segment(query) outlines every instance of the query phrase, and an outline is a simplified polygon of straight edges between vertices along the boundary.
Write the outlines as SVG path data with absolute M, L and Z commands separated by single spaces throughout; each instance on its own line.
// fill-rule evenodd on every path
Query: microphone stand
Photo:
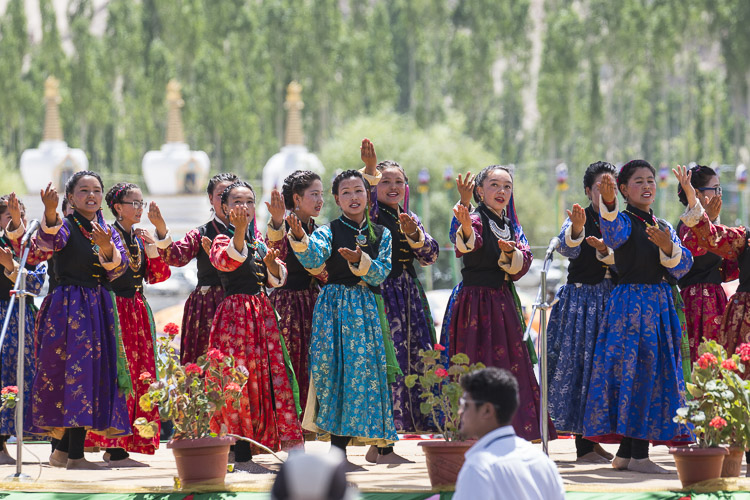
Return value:
M 14 288 L 11 292 L 11 297 L 0 337 L 0 350 L 3 344 L 14 306 L 16 297 L 18 297 L 19 306 L 18 321 L 18 347 L 16 383 L 18 390 L 15 419 L 17 452 L 16 461 L 16 473 L 5 479 L 19 481 L 29 480 L 30 476 L 22 473 L 22 455 L 24 412 L 24 393 L 25 385 L 24 381 L 25 353 L 26 347 L 25 338 L 26 320 L 25 316 L 26 308 L 26 296 L 36 296 L 26 291 L 26 281 L 27 271 L 25 267 L 30 247 L 28 243 L 24 247 L 20 265 L 20 269 Z

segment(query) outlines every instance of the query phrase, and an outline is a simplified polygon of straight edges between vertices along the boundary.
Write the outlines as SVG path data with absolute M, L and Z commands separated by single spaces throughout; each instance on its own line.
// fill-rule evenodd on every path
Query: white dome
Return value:
M 191 151 L 187 143 L 165 143 L 159 151 L 150 151 L 145 154 L 142 161 L 142 170 L 149 193 L 155 195 L 171 195 L 185 193 L 202 193 L 208 181 L 210 162 L 208 155 L 202 151 Z
M 45 188 L 50 181 L 61 193 L 65 183 L 75 172 L 88 169 L 88 160 L 85 153 L 80 149 L 69 148 L 66 142 L 61 140 L 47 140 L 40 143 L 38 148 L 25 150 L 22 154 L 20 160 L 20 171 L 28 192 L 35 193 Z

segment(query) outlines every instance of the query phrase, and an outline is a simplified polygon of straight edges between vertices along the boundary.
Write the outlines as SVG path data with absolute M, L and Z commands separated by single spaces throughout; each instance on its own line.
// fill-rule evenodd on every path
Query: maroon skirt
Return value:
M 216 312 L 224 297 L 223 287 L 217 285 L 208 287 L 197 287 L 189 296 L 185 304 L 182 322 L 180 355 L 182 364 L 193 363 L 208 351 L 210 329 Z

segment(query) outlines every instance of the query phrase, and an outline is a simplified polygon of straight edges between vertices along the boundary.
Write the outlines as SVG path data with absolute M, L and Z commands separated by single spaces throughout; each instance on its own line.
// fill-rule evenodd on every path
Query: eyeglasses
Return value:
M 148 202 L 144 201 L 136 201 L 128 202 L 124 201 L 119 203 L 126 205 L 132 205 L 134 209 L 139 210 L 137 209 L 146 208 Z
M 716 195 L 721 196 L 722 192 L 722 187 L 720 186 L 718 187 L 707 187 L 697 188 L 697 190 L 702 192 L 707 191 L 714 191 Z
M 459 400 L 459 406 L 460 410 L 465 408 L 467 403 L 469 403 L 473 402 L 475 406 L 475 407 L 485 403 L 488 401 L 478 400 L 468 400 L 462 397 Z

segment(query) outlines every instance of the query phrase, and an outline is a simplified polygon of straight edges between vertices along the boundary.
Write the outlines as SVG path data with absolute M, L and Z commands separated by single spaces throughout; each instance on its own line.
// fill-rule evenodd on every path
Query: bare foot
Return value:
M 7 449 L 3 448 L 0 452 L 0 465 L 11 465 L 16 464 L 16 460 L 8 453 Z
M 349 473 L 350 472 L 362 472 L 368 470 L 363 467 L 355 464 L 354 464 L 347 459 L 344 461 L 345 467 L 345 472 Z
M 632 471 L 650 474 L 671 474 L 672 472 L 660 466 L 653 462 L 648 458 L 643 459 L 631 459 L 627 469 Z
M 399 455 L 394 452 L 388 453 L 390 454 L 382 455 L 378 454 L 377 459 L 377 464 L 409 464 L 414 462 L 403 457 Z
M 253 474 L 275 474 L 276 472 L 269 469 L 265 467 L 250 460 L 251 461 L 239 462 L 234 462 L 234 472 L 243 472 Z
M 367 462 L 374 463 L 372 464 L 378 463 L 378 455 L 379 457 L 378 448 L 375 446 L 370 446 L 367 452 L 366 451 L 365 459 Z
M 107 460 L 105 457 L 105 460 L 110 468 L 130 468 L 145 467 L 149 467 L 149 465 L 135 460 L 130 458 L 126 458 L 121 460 Z
M 598 443 L 594 445 L 594 452 L 610 461 L 614 459 L 614 455 L 613 454 L 608 452 Z
M 88 461 L 84 458 L 78 459 L 71 459 L 69 458 L 67 462 L 66 468 L 69 470 L 106 470 L 106 468 L 98 464 Z
M 624 458 L 615 456 L 615 457 L 611 463 L 612 467 L 618 470 L 627 470 L 629 465 L 631 461 L 632 460 L 628 458 Z
M 49 458 L 49 465 L 53 467 L 65 468 L 67 466 L 68 458 L 68 453 L 55 449 L 51 454 Z
M 595 464 L 607 464 L 611 461 L 607 459 L 594 451 L 592 451 L 582 456 L 577 458 L 576 463 Z

